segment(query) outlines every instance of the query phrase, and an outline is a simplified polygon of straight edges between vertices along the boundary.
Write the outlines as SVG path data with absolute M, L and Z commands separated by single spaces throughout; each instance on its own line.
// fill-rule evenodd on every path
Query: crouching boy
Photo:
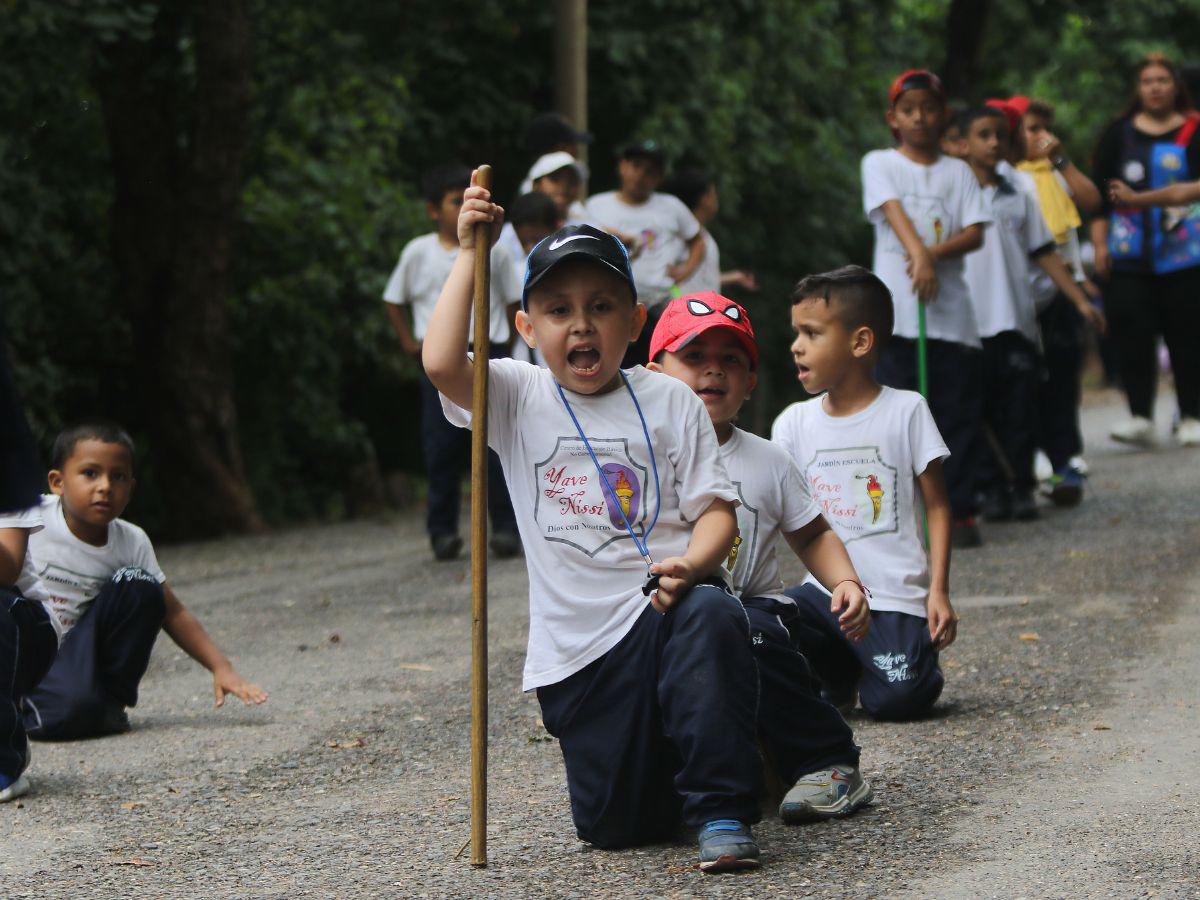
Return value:
M 872 376 L 879 351 L 893 331 L 892 296 L 879 278 L 859 266 L 848 267 L 802 279 L 792 293 L 793 357 L 806 392 L 823 396 L 788 406 L 773 424 L 772 439 L 787 451 L 800 468 L 824 514 L 841 539 L 870 594 L 872 626 L 863 641 L 848 641 L 832 608 L 828 591 L 813 575 L 786 593 L 797 601 L 798 619 L 789 624 L 795 641 L 824 684 L 827 697 L 839 705 L 852 705 L 856 688 L 865 711 L 879 719 L 909 719 L 926 712 L 944 687 L 937 654 L 955 639 L 957 618 L 950 604 L 948 584 L 951 516 L 941 464 L 949 453 L 920 394 L 879 385 Z M 922 508 L 928 518 L 928 554 L 922 540 Z
M 243 678 L 166 583 L 148 536 L 141 528 L 121 519 L 133 493 L 133 443 L 126 431 L 109 424 L 91 422 L 64 430 L 54 442 L 49 483 L 52 494 L 43 496 L 40 510 L 44 528 L 31 534 L 18 587 L 25 596 L 45 602 L 63 636 L 56 658 L 44 678 L 24 699 L 23 720 L 31 739 L 66 740 L 129 731 L 126 708 L 136 705 L 139 687 L 160 629 L 164 629 L 181 648 L 211 672 L 217 707 L 231 693 L 247 703 L 262 703 L 268 694 Z
M 714 871 L 758 866 L 759 852 L 749 826 L 758 819 L 762 767 L 754 736 L 758 685 L 747 619 L 740 603 L 714 575 L 728 554 L 736 533 L 736 494 L 720 461 L 714 433 L 701 401 L 682 382 L 638 367 L 623 373 L 619 362 L 645 322 L 625 250 L 616 238 L 588 225 L 561 228 L 530 253 L 517 329 L 527 343 L 541 351 L 548 369 L 514 360 L 490 360 L 489 442 L 500 456 L 525 548 L 530 584 L 530 626 L 523 689 L 536 690 L 545 726 L 561 743 L 576 834 L 603 849 L 670 840 L 682 822 L 698 832 L 701 868 Z M 469 427 L 473 365 L 467 353 L 473 270 L 475 225 L 492 222 L 494 236 L 504 212 L 475 184 L 467 191 L 459 224 L 460 252 L 430 320 L 423 349 L 423 362 L 451 421 Z
M 750 622 L 752 646 L 759 671 L 760 693 L 757 719 L 766 754 L 782 783 L 794 785 L 783 800 L 779 816 L 788 823 L 847 815 L 871 800 L 871 789 L 858 772 L 859 750 L 848 725 L 833 706 L 819 698 L 806 660 L 792 645 L 784 620 L 795 616 L 795 603 L 784 594 L 775 549 L 781 534 L 813 574 L 832 591 L 831 609 L 849 640 L 858 641 L 868 630 L 870 609 L 846 549 L 819 512 L 799 472 L 783 448 L 733 425 L 739 411 L 757 383 L 758 352 L 749 316 L 740 305 L 716 293 L 704 292 L 673 299 L 655 328 L 650 344 L 651 368 L 681 380 L 701 398 L 715 429 L 721 456 L 740 501 L 737 511 L 739 533 L 725 563 Z

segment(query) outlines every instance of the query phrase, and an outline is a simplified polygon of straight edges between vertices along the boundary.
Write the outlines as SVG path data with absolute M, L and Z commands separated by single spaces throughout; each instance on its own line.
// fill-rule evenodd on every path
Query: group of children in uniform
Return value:
M 766 769 L 788 787 L 778 812 L 787 824 L 850 814 L 872 799 L 844 711 L 857 701 L 876 719 L 906 720 L 927 712 L 944 687 L 937 656 L 956 638 L 957 620 L 949 596 L 949 562 L 954 530 L 974 527 L 981 422 L 988 424 L 1006 464 L 984 487 L 1026 517 L 1034 439 L 1027 419 L 1038 337 L 1028 286 L 1030 260 L 1085 315 L 1091 304 L 1054 251 L 1063 244 L 1004 158 L 1008 110 L 975 109 L 961 115 L 954 158 L 941 152 L 948 107 L 936 75 L 911 70 L 892 85 L 887 116 L 899 145 L 863 159 L 864 207 L 877 232 L 874 272 L 853 265 L 801 279 L 791 295 L 792 354 L 799 382 L 813 398 L 785 408 L 767 440 L 736 427 L 737 414 L 757 385 L 759 350 L 747 309 L 722 295 L 715 245 L 702 226 L 717 212 L 715 188 L 700 174 L 676 180 L 681 197 L 659 193 L 664 157 L 652 141 L 631 145 L 620 154 L 620 188 L 579 203 L 587 173 L 570 146 L 587 137 L 563 130 L 538 158 L 509 219 L 465 169 L 443 169 L 429 178 L 425 196 L 436 231 L 407 245 L 384 293 L 401 347 L 422 362 L 422 436 L 430 472 L 429 535 L 438 559 L 458 556 L 458 487 L 472 400 L 471 302 L 474 256 L 493 254 L 491 346 L 502 349 L 514 332 L 527 357 L 489 360 L 493 552 L 526 555 L 530 587 L 529 640 L 522 687 L 537 693 L 545 726 L 560 741 L 579 838 L 609 849 L 671 838 L 682 824 L 696 830 L 701 869 L 720 871 L 758 866 L 754 833 Z M 109 426 L 86 426 L 61 435 L 42 508 L 0 519 L 5 565 L 0 657 L 14 665 L 11 695 L 0 697 L 0 735 L 13 735 L 0 761 L 0 800 L 25 790 L 26 734 L 67 737 L 123 730 L 159 626 L 213 672 L 215 690 L 260 703 L 266 694 L 241 678 L 169 589 L 143 532 L 119 519 L 132 491 L 132 442 Z M 783 584 L 776 555 L 780 536 L 811 573 L 800 586 Z M 930 403 L 918 393 L 918 336 L 925 329 Z M 474 243 L 480 223 L 491 223 L 493 247 Z

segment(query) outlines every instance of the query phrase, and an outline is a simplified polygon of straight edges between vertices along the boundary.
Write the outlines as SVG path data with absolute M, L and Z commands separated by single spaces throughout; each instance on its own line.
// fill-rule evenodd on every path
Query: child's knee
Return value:
M 692 589 L 678 606 L 668 614 L 676 617 L 675 628 L 694 627 L 706 628 L 734 626 L 744 633 L 748 632 L 749 625 L 746 613 L 739 601 L 725 590 L 710 584 L 699 584 Z
M 115 572 L 111 579 L 111 585 L 127 596 L 132 603 L 150 614 L 165 614 L 165 593 L 162 585 L 153 575 L 138 567 L 124 567 Z
M 935 667 L 924 677 L 889 684 L 877 691 L 866 692 L 860 691 L 860 698 L 864 709 L 873 719 L 891 721 L 905 721 L 919 718 L 927 714 L 942 692 L 944 681 L 939 668 Z

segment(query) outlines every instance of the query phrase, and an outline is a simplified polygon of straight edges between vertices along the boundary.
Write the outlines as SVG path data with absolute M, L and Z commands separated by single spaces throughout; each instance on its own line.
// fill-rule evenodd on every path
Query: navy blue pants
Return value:
M 830 597 L 814 585 L 805 583 L 786 591 L 796 602 L 795 617 L 786 622 L 794 644 L 811 664 L 817 676 L 831 693 L 845 695 L 857 686 L 863 710 L 876 719 L 901 721 L 916 718 L 927 712 L 941 694 L 944 682 L 925 618 L 895 611 L 872 611 L 870 628 L 865 638 L 857 644 L 846 638 L 830 608 Z
M 47 613 L 41 603 L 27 599 L 13 589 L 0 588 L 0 773 L 14 780 L 25 768 L 29 761 L 28 743 L 20 712 L 21 702 L 44 676 L 54 659 L 58 644 L 56 632 Z
M 1083 445 L 1079 419 L 1084 342 L 1082 317 L 1069 300 L 1060 292 L 1038 316 L 1042 338 L 1043 360 L 1043 375 L 1039 390 L 1038 417 L 1038 445 L 1046 454 L 1056 471 L 1067 465 L 1072 457 L 1082 453 Z
M 166 615 L 162 585 L 142 569 L 128 568 L 119 570 L 103 588 L 67 634 L 48 673 L 24 701 L 24 725 L 30 737 L 39 740 L 67 740 L 101 735 L 113 731 L 111 710 L 136 705 L 140 681 L 148 666 L 151 652 Z
M 427 509 L 427 531 L 430 537 L 458 534 L 461 480 L 470 458 L 471 431 L 453 425 L 445 418 L 437 390 L 423 372 L 420 377 L 420 389 L 422 405 L 422 442 L 428 486 Z M 499 459 L 493 451 L 489 450 L 488 491 L 488 506 L 492 527 L 496 531 L 516 532 L 515 518 Z M 504 354 L 498 351 L 493 358 Z
M 1037 440 L 1039 387 L 1041 367 L 1036 346 L 1018 331 L 1007 331 L 983 339 L 983 369 L 984 421 L 995 436 L 997 447 L 987 446 L 980 458 L 980 465 L 976 475 L 978 490 L 987 491 L 1002 487 L 1007 481 L 1002 463 L 995 458 L 996 451 L 1002 452 L 1013 472 L 1012 486 L 1021 491 L 1032 491 L 1036 486 L 1034 467 Z
M 648 604 L 629 633 L 605 655 L 562 681 L 536 689 L 546 729 L 559 740 L 564 759 L 573 818 L 579 838 L 602 848 L 612 849 L 673 839 L 682 821 L 693 828 L 720 817 L 755 823 L 760 817 L 761 759 L 756 742 L 758 677 L 751 648 L 747 614 L 738 600 L 720 588 L 702 583 L 693 589 L 678 606 L 662 616 Z
M 983 448 L 980 426 L 983 414 L 982 355 L 978 349 L 952 342 L 932 339 L 927 342 L 929 406 L 937 427 L 952 455 L 942 463 L 953 517 L 961 520 L 977 513 L 975 474 Z M 918 389 L 916 341 L 892 335 L 881 351 L 876 371 L 877 378 L 881 383 L 894 388 L 914 391 Z

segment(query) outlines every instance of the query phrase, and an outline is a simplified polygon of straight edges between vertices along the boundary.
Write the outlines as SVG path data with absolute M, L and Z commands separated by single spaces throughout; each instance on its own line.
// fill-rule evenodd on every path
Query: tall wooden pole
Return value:
M 490 342 L 490 265 L 491 223 L 480 223 L 476 228 L 473 304 L 474 318 L 474 369 L 472 417 L 471 474 L 472 643 L 471 788 L 471 865 L 482 868 L 487 865 L 487 747 L 488 699 L 487 586 L 488 370 Z M 476 179 L 478 185 L 490 190 L 492 186 L 491 166 L 483 165 L 478 168 Z
M 555 0 L 555 69 L 556 109 L 578 131 L 587 131 L 588 123 L 587 92 L 587 0 Z M 581 149 L 581 160 L 586 161 L 586 144 Z

